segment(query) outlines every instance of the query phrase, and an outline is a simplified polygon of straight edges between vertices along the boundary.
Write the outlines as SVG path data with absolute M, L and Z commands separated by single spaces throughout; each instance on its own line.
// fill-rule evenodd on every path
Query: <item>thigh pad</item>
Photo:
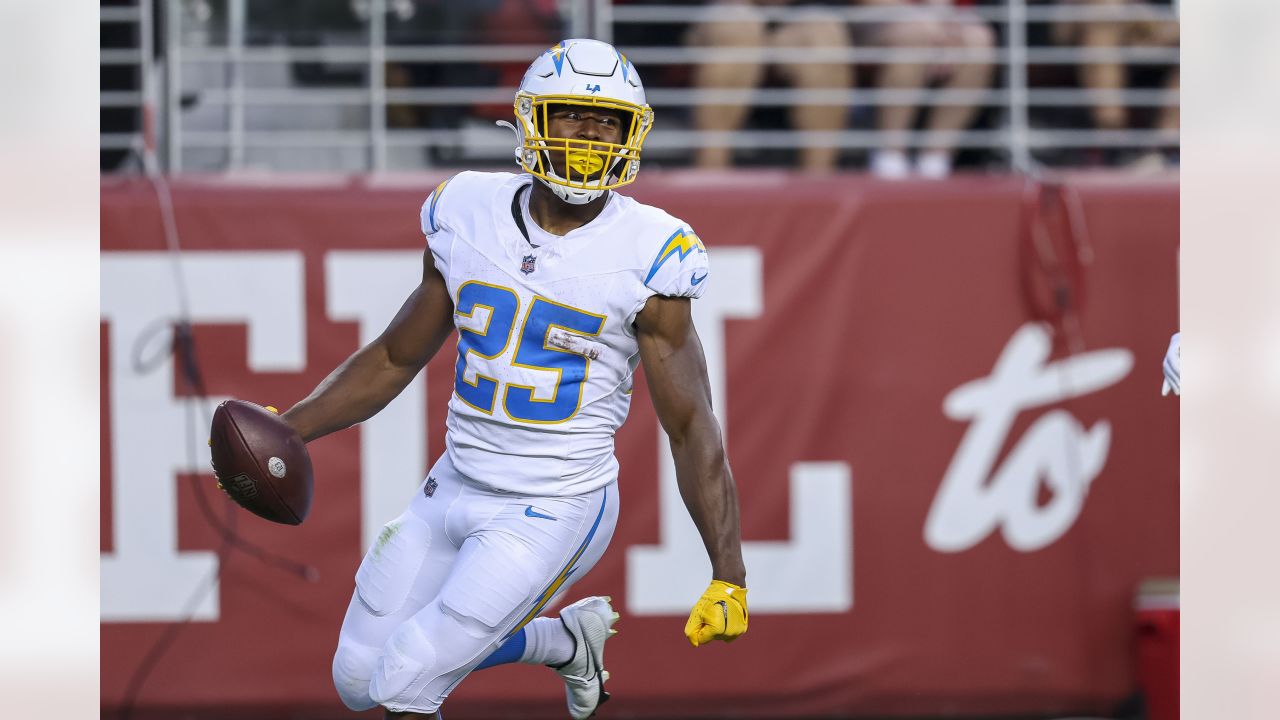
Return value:
M 372 614 L 381 617 L 395 612 L 404 606 L 431 547 L 433 534 L 426 522 L 412 513 L 407 512 L 384 526 L 372 548 L 366 554 L 356 574 L 356 587 L 359 598 Z

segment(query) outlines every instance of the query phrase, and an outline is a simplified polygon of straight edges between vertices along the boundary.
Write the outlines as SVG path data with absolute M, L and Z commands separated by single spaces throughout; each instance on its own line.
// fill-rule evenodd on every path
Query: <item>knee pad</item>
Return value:
M 369 687 L 370 698 L 376 703 L 398 711 L 411 710 L 431 712 L 436 708 L 412 707 L 426 685 L 438 675 L 436 648 L 412 619 L 401 624 L 392 634 L 378 657 Z
M 500 643 L 497 629 L 487 626 L 484 622 L 436 602 L 424 612 L 397 627 L 381 650 L 369 687 L 370 697 L 374 702 L 394 711 L 435 712 L 451 689 Z
M 349 643 L 339 645 L 333 660 L 332 671 L 334 685 L 341 699 L 348 708 L 354 711 L 367 710 L 378 705 L 370 696 L 370 682 L 380 655 L 380 650 Z

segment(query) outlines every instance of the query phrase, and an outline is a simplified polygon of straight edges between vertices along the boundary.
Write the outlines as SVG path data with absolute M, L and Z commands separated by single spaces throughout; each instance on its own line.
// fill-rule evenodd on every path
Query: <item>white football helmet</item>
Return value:
M 515 97 L 516 127 L 502 122 L 516 131 L 518 146 L 514 153 L 521 168 L 540 180 L 565 201 L 572 204 L 584 204 L 598 198 L 607 190 L 631 183 L 639 171 L 641 146 L 653 124 L 653 111 L 646 103 L 643 86 L 635 68 L 616 48 L 604 42 L 588 39 L 566 39 L 536 58 L 524 76 Z M 573 105 L 614 110 L 622 115 L 622 144 L 548 137 L 548 106 Z M 563 157 L 563 167 L 554 167 L 550 150 Z

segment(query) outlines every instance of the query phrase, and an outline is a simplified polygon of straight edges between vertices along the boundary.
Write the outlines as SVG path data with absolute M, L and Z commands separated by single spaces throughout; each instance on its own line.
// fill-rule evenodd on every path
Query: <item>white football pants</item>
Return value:
M 404 513 L 386 525 L 356 572 L 356 588 L 343 623 L 333 663 L 333 679 L 340 697 L 351 710 L 365 710 L 380 704 L 392 711 L 436 712 L 450 691 L 476 666 L 590 570 L 601 557 L 613 535 L 619 509 L 616 482 L 588 494 L 570 497 L 535 497 L 499 492 L 459 475 L 446 453 L 434 466 Z

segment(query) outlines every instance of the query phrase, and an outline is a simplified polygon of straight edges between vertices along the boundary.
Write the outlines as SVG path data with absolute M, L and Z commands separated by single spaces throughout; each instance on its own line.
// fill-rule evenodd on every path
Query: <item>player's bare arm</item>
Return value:
M 703 350 L 692 321 L 690 299 L 655 296 L 648 301 L 636 320 L 641 358 L 650 392 L 659 420 L 669 437 L 681 495 L 701 535 L 712 563 L 713 577 L 739 585 L 745 585 L 745 567 L 742 561 L 737 493 L 727 460 L 720 430 L 711 405 L 711 394 Z
M 335 370 L 305 399 L 286 412 L 283 417 L 307 442 L 366 420 L 381 410 L 405 388 L 430 360 L 453 330 L 453 305 L 444 279 L 432 262 L 431 254 L 428 250 L 424 256 L 422 281 L 407 299 L 383 333 L 374 341 L 357 351 Z
M 695 646 L 713 639 L 731 640 L 746 630 L 745 567 L 742 556 L 737 492 L 727 460 L 720 429 L 712 408 L 710 386 L 702 347 L 693 324 L 689 299 L 655 296 L 648 301 L 636 320 L 638 343 L 650 393 L 659 420 L 669 437 L 681 496 L 702 538 L 712 564 L 713 583 L 695 608 L 685 632 Z

